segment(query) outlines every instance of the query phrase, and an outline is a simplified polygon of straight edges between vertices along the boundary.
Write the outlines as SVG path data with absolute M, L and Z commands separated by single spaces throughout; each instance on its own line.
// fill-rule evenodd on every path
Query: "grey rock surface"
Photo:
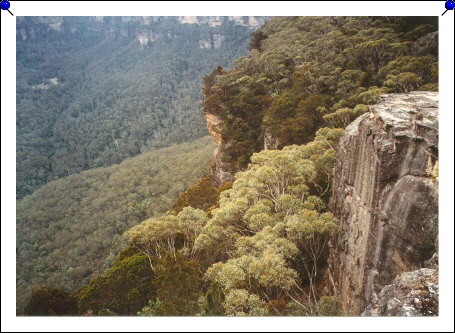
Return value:
M 341 231 L 331 245 L 329 266 L 335 282 L 335 292 L 340 298 L 343 315 L 360 315 L 369 303 L 375 300 L 382 288 L 393 281 L 395 277 L 404 272 L 420 269 L 437 251 L 438 219 L 438 92 L 413 92 L 405 94 L 391 94 L 382 96 L 380 102 L 346 128 L 346 133 L 339 143 L 335 165 L 335 176 L 330 207 L 340 221 Z
M 415 271 L 403 273 L 394 279 L 392 283 L 382 288 L 377 297 L 367 308 L 362 314 L 364 316 L 438 316 L 438 294 L 439 290 L 438 275 L 438 270 L 423 268 Z

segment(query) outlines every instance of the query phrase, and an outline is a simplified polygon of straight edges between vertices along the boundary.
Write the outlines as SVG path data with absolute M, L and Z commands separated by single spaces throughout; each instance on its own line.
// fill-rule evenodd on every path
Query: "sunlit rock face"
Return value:
M 216 142 L 217 146 L 214 152 L 214 158 L 212 164 L 211 172 L 214 179 L 218 186 L 222 185 L 225 181 L 233 181 L 236 170 L 232 165 L 223 161 L 221 151 L 228 145 L 224 141 L 221 135 L 219 126 L 221 123 L 221 119 L 216 115 L 206 112 L 205 117 L 209 133 L 213 136 Z
M 340 297 L 343 313 L 347 315 L 360 315 L 370 303 L 376 301 L 381 289 L 392 282 L 398 275 L 425 267 L 437 250 L 438 220 L 438 92 L 412 92 L 405 94 L 391 94 L 382 96 L 380 102 L 346 128 L 346 133 L 339 143 L 334 173 L 335 177 L 330 208 L 339 220 L 341 231 L 331 245 L 330 266 L 335 282 L 335 291 Z

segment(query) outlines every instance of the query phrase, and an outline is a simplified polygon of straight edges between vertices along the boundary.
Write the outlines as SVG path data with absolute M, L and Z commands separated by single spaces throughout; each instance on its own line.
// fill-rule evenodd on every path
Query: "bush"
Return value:
M 190 206 L 194 208 L 198 208 L 207 211 L 211 206 L 217 205 L 219 198 L 219 192 L 213 179 L 209 176 L 205 176 L 200 179 L 195 185 L 191 186 L 183 193 L 176 199 L 171 209 L 173 212 L 178 213 L 185 207 Z
M 77 314 L 76 300 L 65 290 L 60 288 L 55 288 L 42 285 L 35 288 L 32 293 L 29 303 L 25 308 L 25 316 L 52 316 L 73 315 Z
M 338 298 L 334 296 L 322 296 L 319 300 L 318 304 L 317 305 L 318 314 L 321 316 L 338 316 L 340 312 L 340 306 L 341 306 Z
M 92 313 L 100 315 L 134 315 L 146 305 L 149 299 L 152 299 L 156 293 L 152 282 L 154 276 L 147 257 L 141 254 L 133 247 L 129 247 L 122 252 L 114 262 L 111 268 L 104 274 L 94 279 L 87 285 L 73 292 L 78 304 L 78 310 L 80 314 L 88 313 Z

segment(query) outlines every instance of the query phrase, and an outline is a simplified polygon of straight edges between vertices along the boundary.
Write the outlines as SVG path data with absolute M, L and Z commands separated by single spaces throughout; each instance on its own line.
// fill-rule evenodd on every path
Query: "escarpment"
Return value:
M 380 102 L 348 126 L 338 146 L 334 174 L 333 194 L 330 205 L 332 210 L 339 220 L 341 230 L 337 238 L 332 242 L 329 263 L 344 315 L 359 315 L 370 305 L 368 314 L 389 315 L 385 309 L 372 311 L 381 299 L 391 299 L 393 290 L 400 290 L 392 283 L 399 284 L 397 276 L 406 272 L 415 271 L 428 266 L 429 259 L 434 258 L 437 251 L 438 219 L 438 92 L 413 92 L 405 94 L 382 95 Z M 394 307 L 393 314 L 407 314 L 405 310 Z M 423 315 L 434 315 L 434 308 L 431 313 L 419 313 Z M 387 285 L 391 285 L 386 291 L 380 292 Z M 409 314 L 417 315 L 415 311 Z
M 221 186 L 225 181 L 234 181 L 234 175 L 237 170 L 233 165 L 227 162 L 223 161 L 223 156 L 220 150 L 227 145 L 224 141 L 221 134 L 221 130 L 220 126 L 222 121 L 220 117 L 212 113 L 204 112 L 208 130 L 210 134 L 214 137 L 217 146 L 214 151 L 214 157 L 212 162 L 211 171 L 212 176 L 218 186 Z

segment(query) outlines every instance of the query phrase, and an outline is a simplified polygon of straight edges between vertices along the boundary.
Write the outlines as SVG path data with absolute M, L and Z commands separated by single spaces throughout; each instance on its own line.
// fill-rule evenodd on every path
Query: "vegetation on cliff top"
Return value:
M 218 66 L 204 81 L 204 112 L 215 114 L 222 119 L 219 129 L 224 143 L 220 148 L 222 159 L 238 170 L 245 169 L 253 153 L 262 150 L 265 136 L 274 137 L 278 149 L 290 144 L 305 144 L 313 139 L 316 131 L 320 126 L 344 127 L 359 115 L 367 110 L 367 105 L 374 104 L 379 95 L 386 92 L 404 92 L 412 90 L 437 90 L 438 74 L 437 47 L 415 47 L 415 41 L 429 33 L 438 30 L 437 18 L 427 17 L 282 17 L 269 20 L 254 34 L 250 42 L 250 54 L 237 60 L 235 68 L 227 71 Z

